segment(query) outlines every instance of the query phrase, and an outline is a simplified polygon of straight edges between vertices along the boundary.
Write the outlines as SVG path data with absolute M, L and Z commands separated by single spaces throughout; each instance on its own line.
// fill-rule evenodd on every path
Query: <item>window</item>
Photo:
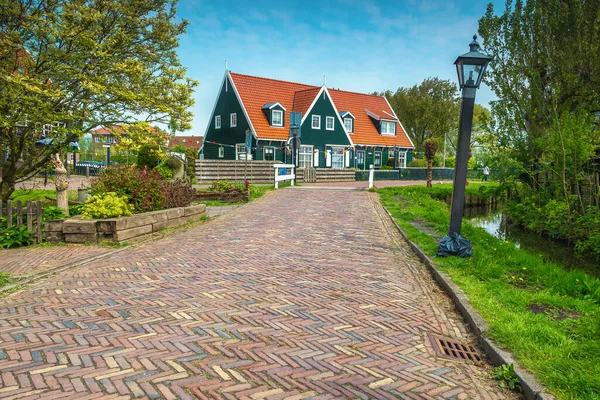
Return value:
M 264 150 L 264 160 L 271 161 L 272 161 L 276 158 L 274 158 L 275 152 L 275 148 L 273 147 L 265 147 Z
M 42 136 L 45 137 L 49 136 L 52 133 L 53 127 L 51 124 L 44 124 L 43 127 L 42 132 Z
M 311 125 L 312 129 L 320 129 L 320 125 L 321 117 L 318 115 L 314 115 L 313 114 L 311 122 L 312 121 Z
M 395 135 L 395 122 L 383 121 L 381 121 L 381 134 L 384 135 Z
M 406 151 L 398 151 L 397 154 L 396 163 L 396 167 L 401 168 L 406 168 Z
M 334 130 L 334 117 L 331 117 L 327 116 L 326 119 L 326 130 Z
M 308 168 L 312 167 L 313 155 L 313 146 L 307 146 L 301 145 L 299 150 L 298 167 L 301 168 Z
M 395 151 L 393 149 L 389 149 L 388 152 L 388 160 L 390 159 L 394 159 L 395 157 Z
M 224 147 L 220 146 L 222 147 L 219 147 L 218 152 L 218 157 L 220 158 L 224 158 Z
M 246 160 L 247 158 L 247 148 L 245 144 L 237 144 L 236 147 L 236 160 Z
M 352 118 L 344 118 L 344 124 L 345 128 L 348 133 L 352 133 L 353 131 L 353 122 Z
M 279 110 L 272 110 L 272 125 L 275 126 L 283 126 L 283 111 Z
M 221 117 L 222 116 L 218 115 L 216 116 L 215 117 L 215 129 L 220 129 L 221 127 Z
M 94 140 L 96 143 L 100 143 L 100 137 L 98 136 L 94 136 Z
M 382 155 L 382 154 L 379 150 L 378 152 L 374 152 L 374 167 L 381 167 Z
M 363 150 L 358 150 L 356 154 L 357 161 L 357 165 L 364 165 L 365 163 L 365 151 Z
M 231 113 L 230 116 L 230 127 L 236 127 L 237 125 L 237 114 L 235 113 Z
M 344 148 L 342 147 L 332 147 L 331 154 L 331 167 L 334 168 L 343 168 L 344 158 Z

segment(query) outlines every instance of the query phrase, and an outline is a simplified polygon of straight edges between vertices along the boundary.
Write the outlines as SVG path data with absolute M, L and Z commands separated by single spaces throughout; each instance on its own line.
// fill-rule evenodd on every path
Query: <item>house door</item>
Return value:
M 356 153 L 356 167 L 360 169 L 365 169 L 365 151 L 363 150 L 358 150 Z
M 298 167 L 301 168 L 311 168 L 313 164 L 313 146 L 311 146 L 301 145 L 299 151 Z

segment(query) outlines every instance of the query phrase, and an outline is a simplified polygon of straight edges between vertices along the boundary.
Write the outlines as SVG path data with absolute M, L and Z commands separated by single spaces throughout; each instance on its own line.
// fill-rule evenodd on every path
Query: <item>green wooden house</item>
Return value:
M 239 74 L 226 71 L 205 134 L 201 155 L 204 159 L 249 160 L 276 160 L 291 163 L 289 112 L 302 112 L 300 135 L 301 145 L 298 151 L 298 168 L 347 168 L 368 169 L 372 164 L 376 169 L 386 165 L 402 168 L 411 160 L 414 146 L 385 97 L 350 92 L 329 88 Z

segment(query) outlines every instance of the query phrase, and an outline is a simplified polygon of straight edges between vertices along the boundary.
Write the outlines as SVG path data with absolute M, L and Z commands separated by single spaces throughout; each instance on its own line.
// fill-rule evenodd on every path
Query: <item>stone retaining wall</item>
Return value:
M 104 240 L 119 242 L 133 239 L 141 236 L 201 219 L 205 215 L 206 207 L 203 203 L 186 207 L 182 207 L 137 214 L 131 216 L 108 219 L 82 219 L 78 216 L 67 219 L 45 221 L 45 232 L 46 240 L 53 243 L 63 242 L 70 243 L 84 243 L 89 242 L 94 243 Z

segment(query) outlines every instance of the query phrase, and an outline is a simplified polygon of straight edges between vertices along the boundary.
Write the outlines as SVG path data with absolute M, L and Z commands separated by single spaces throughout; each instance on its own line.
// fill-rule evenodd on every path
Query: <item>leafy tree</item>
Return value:
M 408 88 L 400 87 L 394 94 L 390 91 L 383 92 L 392 107 L 415 144 L 417 152 L 424 151 L 425 140 L 432 138 L 443 138 L 445 134 L 456 132 L 459 116 L 460 99 L 458 95 L 456 85 L 448 80 L 442 80 L 436 77 L 426 79 L 420 84 Z
M 439 143 L 437 139 L 430 138 L 425 141 L 425 156 L 427 160 L 427 187 L 430 188 L 432 187 L 432 175 L 433 161 L 439 146 Z
M 25 180 L 49 164 L 52 155 L 64 151 L 68 143 L 97 127 L 131 123 L 141 118 L 150 123 L 168 124 L 180 130 L 189 129 L 191 120 L 192 92 L 197 83 L 187 77 L 176 53 L 179 36 L 185 33 L 187 22 L 178 20 L 176 14 L 176 0 L 127 0 L 0 0 L 0 135 L 0 150 L 9 156 L 2 161 L 2 179 L 0 183 L 0 199 L 7 199 L 14 189 L 16 182 Z

